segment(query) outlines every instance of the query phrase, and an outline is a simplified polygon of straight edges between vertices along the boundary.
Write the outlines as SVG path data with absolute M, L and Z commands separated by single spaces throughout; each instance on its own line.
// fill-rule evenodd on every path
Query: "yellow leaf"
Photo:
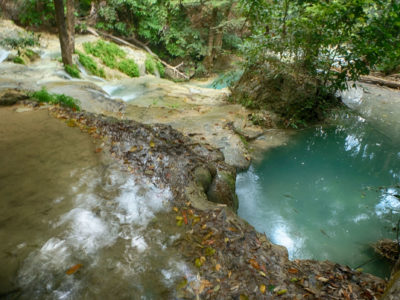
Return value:
M 217 272 L 218 271 L 221 269 L 221 265 L 220 264 L 216 264 L 215 268 Z
M 149 145 L 152 149 L 153 148 L 155 147 L 155 143 L 152 141 L 150 141 Z
M 287 290 L 285 289 L 281 289 L 283 290 L 279 290 L 277 293 L 277 295 L 283 295 L 287 293 Z
M 260 292 L 263 294 L 264 294 L 266 290 L 266 286 L 263 284 L 262 283 L 259 287 Z
M 71 119 L 67 121 L 67 126 L 72 127 L 76 127 L 77 126 L 76 121 L 75 119 Z
M 259 271 L 259 273 L 261 276 L 266 277 L 266 275 L 263 271 Z
M 178 207 L 173 207 L 173 209 L 176 213 L 177 212 L 179 211 Z
M 136 146 L 132 146 L 129 151 L 130 152 L 136 152 L 138 149 L 138 147 Z

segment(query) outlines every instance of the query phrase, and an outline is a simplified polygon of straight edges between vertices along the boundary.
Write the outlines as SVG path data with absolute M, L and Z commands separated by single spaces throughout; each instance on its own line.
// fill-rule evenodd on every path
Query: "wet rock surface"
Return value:
M 50 112 L 57 118 L 65 121 L 68 126 L 79 128 L 101 142 L 102 146 L 97 151 L 107 151 L 132 173 L 140 173 L 150 177 L 161 186 L 169 185 L 174 195 L 173 208 L 170 215 L 176 222 L 177 230 L 184 230 L 184 234 L 174 242 L 174 247 L 184 258 L 186 262 L 198 270 L 196 281 L 185 277 L 176 285 L 176 297 L 180 299 L 255 299 L 373 299 L 383 293 L 385 282 L 374 276 L 354 271 L 347 267 L 329 262 L 302 260 L 289 261 L 286 248 L 270 243 L 266 236 L 255 231 L 253 227 L 240 218 L 225 204 L 213 204 L 207 201 L 204 190 L 210 190 L 219 170 L 229 170 L 220 152 L 209 146 L 197 143 L 168 126 L 159 124 L 150 126 L 131 121 L 121 121 L 113 118 L 82 112 L 76 112 L 66 109 L 52 107 Z

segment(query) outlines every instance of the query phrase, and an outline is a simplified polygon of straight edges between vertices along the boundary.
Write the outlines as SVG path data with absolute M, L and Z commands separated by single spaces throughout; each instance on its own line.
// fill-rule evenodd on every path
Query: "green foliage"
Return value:
M 145 61 L 145 68 L 147 73 L 152 74 L 154 75 L 155 73 L 156 65 L 153 58 L 151 56 L 147 56 L 146 60 Z
M 55 17 L 54 0 L 24 0 L 22 7 L 23 9 L 19 15 L 19 19 L 23 25 L 36 26 L 44 25 L 48 25 L 55 26 L 56 24 Z
M 398 51 L 398 41 L 400 37 L 400 4 L 396 1 L 344 0 L 318 1 L 310 0 L 284 1 L 249 1 L 241 0 L 241 6 L 250 23 L 251 35 L 242 50 L 247 60 L 246 66 L 248 73 L 255 68 L 259 74 L 268 74 L 269 78 L 264 80 L 263 87 L 267 83 L 271 85 L 270 92 L 281 91 L 277 97 L 290 105 L 282 107 L 280 113 L 286 114 L 287 120 L 297 123 L 316 115 L 315 111 L 323 110 L 338 90 L 347 89 L 347 81 L 356 81 L 360 75 L 367 74 L 372 67 L 387 58 L 392 62 L 396 61 Z M 290 84 L 304 96 L 299 97 L 298 93 L 282 93 L 285 84 Z
M 32 32 L 22 32 L 18 34 L 18 37 L 7 37 L 0 41 L 0 45 L 4 46 L 5 47 L 10 47 L 14 49 L 22 49 L 28 47 L 33 47 L 39 45 L 39 41 L 40 37 L 39 35 L 36 35 Z
M 80 110 L 79 103 L 77 99 L 67 96 L 63 94 L 51 94 L 47 91 L 45 87 L 44 87 L 39 91 L 37 91 L 29 95 L 30 97 L 35 99 L 39 102 L 42 102 L 52 104 L 58 104 L 64 106 L 69 107 L 75 110 Z
M 220 1 L 212 0 L 180 0 L 182 1 L 170 0 L 161 1 L 155 0 L 108 0 L 106 6 L 101 7 L 99 11 L 100 21 L 95 25 L 100 29 L 110 31 L 123 36 L 130 36 L 134 34 L 139 38 L 146 41 L 168 56 L 175 57 L 187 57 L 198 61 L 202 60 L 207 53 L 207 45 L 209 29 L 203 25 L 208 24 L 213 14 L 214 9 L 218 12 L 215 16 L 219 25 L 218 29 L 224 32 L 232 32 L 236 22 L 226 20 L 228 10 L 235 1 L 231 0 L 224 0 Z
M 13 60 L 14 63 L 19 64 L 25 64 L 25 62 L 20 56 L 16 56 Z
M 126 57 L 126 53 L 114 43 L 110 43 L 100 40 L 94 43 L 90 43 L 88 42 L 83 44 L 85 52 L 101 59 L 103 64 L 104 64 L 110 68 L 116 68 L 118 64 L 116 59 Z
M 139 70 L 138 66 L 133 59 L 124 59 L 119 62 L 118 67 L 119 70 L 124 73 L 131 77 L 139 77 Z
M 159 61 L 157 61 L 156 64 L 157 69 L 161 78 L 164 78 L 165 76 L 165 68 L 163 64 Z
M 80 72 L 77 66 L 75 65 L 66 65 L 65 67 L 65 71 L 72 77 L 75 78 L 80 78 Z
M 104 69 L 98 67 L 97 63 L 94 60 L 94 59 L 78 51 L 77 52 L 77 53 L 79 57 L 79 61 L 85 69 L 89 71 L 91 74 L 104 78 L 106 77 L 104 70 Z

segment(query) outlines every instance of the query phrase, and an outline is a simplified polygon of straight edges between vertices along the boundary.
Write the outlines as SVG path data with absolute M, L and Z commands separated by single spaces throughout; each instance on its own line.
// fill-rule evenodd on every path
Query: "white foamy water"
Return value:
M 57 234 L 49 239 L 39 248 L 31 252 L 19 270 L 18 282 L 23 291 L 23 297 L 28 296 L 32 299 L 91 299 L 96 295 L 108 298 L 108 292 L 112 293 L 114 286 L 120 286 L 121 295 L 134 293 L 151 295 L 155 297 L 165 289 L 169 290 L 175 281 L 183 277 L 193 276 L 188 267 L 172 253 L 170 247 L 177 237 L 171 238 L 161 229 L 150 227 L 149 223 L 154 221 L 157 213 L 161 213 L 170 207 L 171 194 L 169 190 L 157 188 L 154 184 L 117 170 L 107 171 L 100 175 L 97 169 L 87 171 L 71 190 L 74 195 L 73 207 L 66 213 L 60 216 L 58 221 L 49 224 Z M 109 274 L 109 283 L 93 283 L 100 275 Z M 66 274 L 68 268 L 81 264 L 78 273 L 70 275 Z M 153 290 L 148 287 L 154 284 L 153 280 L 159 280 L 158 287 Z M 164 268 L 159 270 L 157 279 L 152 274 L 159 268 Z M 83 291 L 85 296 L 81 297 Z
M 362 87 L 356 86 L 358 87 L 349 87 L 349 89 L 344 91 L 342 91 L 338 94 L 342 99 L 343 103 L 344 103 L 351 108 L 353 108 L 361 103 L 364 92 Z
M 0 63 L 1 63 L 7 59 L 9 55 L 10 52 L 4 49 L 0 48 Z

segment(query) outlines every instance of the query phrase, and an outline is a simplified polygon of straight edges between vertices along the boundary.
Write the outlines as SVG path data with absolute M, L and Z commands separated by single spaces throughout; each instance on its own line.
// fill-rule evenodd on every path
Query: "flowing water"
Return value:
M 400 217 L 400 139 L 390 130 L 384 131 L 391 136 L 382 134 L 383 126 L 390 123 L 395 128 L 398 121 L 394 116 L 391 121 L 388 116 L 379 118 L 380 99 L 375 99 L 366 111 L 367 102 L 362 104 L 363 112 L 369 111 L 368 120 L 353 114 L 343 114 L 335 120 L 338 125 L 312 128 L 302 131 L 292 138 L 289 144 L 269 151 L 260 165 L 254 165 L 246 172 L 239 174 L 237 181 L 237 192 L 240 200 L 239 215 L 247 220 L 261 232 L 265 232 L 272 242 L 283 245 L 288 248 L 290 258 L 305 258 L 335 261 L 355 268 L 362 265 L 364 270 L 383 277 L 389 275 L 389 265 L 375 257 L 369 245 L 382 238 L 394 239 L 396 235 L 393 229 Z M 358 91 L 353 91 L 359 98 L 353 97 L 354 109 L 362 102 Z M 398 107 L 391 106 L 392 110 Z
M 193 275 L 171 245 L 180 235 L 172 235 L 176 230 L 175 220 L 167 215 L 171 195 L 168 189 L 159 189 L 151 183 L 120 170 L 120 166 L 95 151 L 99 145 L 93 143 L 89 137 L 75 128 L 69 128 L 60 121 L 48 116 L 47 110 L 17 113 L 12 108 L 1 108 L 0 113 L 0 238 L 0 295 L 7 295 L 8 299 L 152 299 L 172 298 L 171 287 L 184 276 L 190 279 Z

